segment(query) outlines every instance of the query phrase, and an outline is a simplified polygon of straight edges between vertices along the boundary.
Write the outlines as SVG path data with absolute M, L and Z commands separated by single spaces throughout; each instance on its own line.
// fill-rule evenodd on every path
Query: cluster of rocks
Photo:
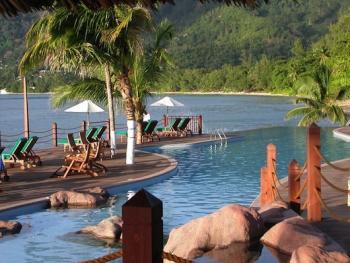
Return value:
M 192 260 L 197 257 L 214 255 L 216 259 L 221 257 L 225 258 L 221 254 L 226 253 L 229 258 L 235 258 L 237 262 L 246 262 L 247 258 L 251 257 L 251 253 L 246 253 L 249 245 L 236 242 L 250 242 L 254 240 L 260 240 L 265 245 L 272 248 L 277 251 L 291 257 L 290 263 L 328 263 L 332 262 L 345 263 L 350 263 L 350 260 L 345 251 L 320 231 L 288 208 L 288 204 L 281 202 L 276 202 L 264 207 L 257 211 L 252 208 L 248 208 L 237 205 L 228 205 L 211 214 L 191 221 L 184 225 L 172 230 L 166 245 L 164 251 L 169 252 L 181 257 Z M 244 246 L 244 251 L 236 251 L 233 247 L 241 247 Z M 224 248 L 226 252 L 222 252 Z

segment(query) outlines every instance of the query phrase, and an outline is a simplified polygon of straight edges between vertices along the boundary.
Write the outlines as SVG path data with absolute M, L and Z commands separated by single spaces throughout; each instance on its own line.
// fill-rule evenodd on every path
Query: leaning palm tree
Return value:
M 136 135 L 136 143 L 142 143 L 142 129 L 143 113 L 145 113 L 147 96 L 150 96 L 150 91 L 154 85 L 163 75 L 165 73 L 168 66 L 173 66 L 172 60 L 165 47 L 167 42 L 172 36 L 172 25 L 167 21 L 162 21 L 159 26 L 155 29 L 155 42 L 144 52 L 135 57 L 130 70 L 130 81 L 132 88 L 132 95 L 133 105 L 135 109 L 135 116 L 137 124 Z M 105 82 L 95 78 L 85 78 L 85 79 L 66 85 L 54 88 L 53 105 L 56 107 L 60 107 L 69 102 L 74 102 L 81 99 L 86 99 L 90 98 L 97 102 L 104 103 L 108 100 L 105 92 L 102 91 L 105 84 Z M 117 89 L 113 89 L 114 93 L 110 95 L 112 96 L 120 98 L 121 95 Z
M 122 5 L 117 7 L 97 12 L 92 12 L 84 6 L 80 6 L 73 14 L 62 7 L 49 15 L 47 19 L 34 26 L 27 40 L 28 48 L 20 64 L 20 69 L 31 68 L 44 64 L 53 70 L 62 69 L 69 71 L 74 71 L 84 75 L 90 72 L 92 67 L 103 66 L 105 70 L 107 90 L 110 98 L 112 93 L 111 86 L 116 87 L 121 94 L 128 122 L 128 135 L 127 164 L 134 164 L 134 140 L 135 118 L 129 74 L 131 65 L 135 54 L 139 54 L 142 49 L 142 35 L 146 29 L 152 28 L 150 11 L 140 6 L 131 7 Z M 112 84 L 111 74 L 116 79 Z M 114 104 L 109 101 L 109 106 Z
M 334 123 L 338 123 L 342 125 L 345 125 L 347 121 L 347 117 L 344 111 L 337 103 L 337 101 L 345 99 L 349 94 L 350 90 L 350 86 L 344 86 L 336 89 L 336 92 L 331 93 L 331 71 L 326 65 L 320 65 L 314 73 L 313 78 L 306 78 L 300 88 L 306 95 L 305 97 L 297 98 L 295 103 L 303 103 L 304 106 L 296 108 L 288 112 L 286 116 L 287 120 L 291 118 L 301 116 L 298 126 L 307 126 L 313 123 L 315 123 L 322 119 L 328 119 Z
M 136 143 L 138 144 L 142 143 L 143 123 L 143 116 L 146 111 L 146 101 L 150 94 L 151 89 L 153 88 L 157 81 L 159 81 L 167 70 L 168 66 L 173 67 L 174 65 L 170 56 L 165 47 L 167 43 L 172 37 L 173 34 L 172 29 L 172 25 L 167 20 L 163 20 L 155 30 L 155 40 L 151 47 L 147 49 L 147 51 L 135 57 L 132 66 L 132 73 L 130 77 L 132 88 L 133 86 L 133 102 L 135 109 L 135 117 L 137 126 L 136 139 Z

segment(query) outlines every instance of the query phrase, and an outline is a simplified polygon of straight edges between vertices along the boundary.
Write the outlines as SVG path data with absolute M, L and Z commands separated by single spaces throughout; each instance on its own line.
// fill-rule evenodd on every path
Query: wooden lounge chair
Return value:
M 2 161 L 1 157 L 0 159 L 0 181 L 7 181 L 9 180 L 9 176 L 8 176 L 6 168 L 3 162 Z M 4 151 L 5 147 L 0 147 L 0 157 L 2 153 Z M 1 178 L 1 175 L 4 174 L 3 178 Z
M 152 140 L 156 137 L 160 142 L 160 138 L 159 136 L 155 131 L 155 127 L 157 126 L 158 122 L 157 120 L 152 120 L 148 122 L 144 129 L 142 137 L 142 139 L 143 141 L 145 137 L 146 139 L 147 137 L 148 141 L 154 141 Z
M 107 172 L 107 168 L 103 165 L 102 164 L 97 162 L 98 159 L 103 159 L 101 158 L 102 154 L 103 145 L 102 141 L 98 141 L 94 150 L 91 150 L 90 155 L 89 161 L 89 165 L 91 169 L 92 170 L 98 174 L 101 172 L 104 174 Z M 97 171 L 93 169 L 97 167 Z
M 188 129 L 187 127 L 189 123 L 191 120 L 191 119 L 187 117 L 188 118 L 183 118 L 179 124 L 177 128 L 177 131 L 180 136 L 187 136 L 187 134 L 193 135 L 192 130 Z
M 87 147 L 86 152 L 85 152 L 81 154 L 70 156 L 71 157 L 65 159 L 65 164 L 54 173 L 58 174 L 57 173 L 60 169 L 64 169 L 65 171 L 62 177 L 62 178 L 66 178 L 69 175 L 74 172 L 85 174 L 92 175 L 92 172 L 88 169 L 88 164 L 90 156 L 90 152 L 91 148 L 88 144 Z
M 167 136 L 176 135 L 177 133 L 177 128 L 181 120 L 181 118 L 174 118 L 176 119 L 172 119 L 170 123 L 165 127 L 163 127 L 157 128 L 157 132 L 163 135 Z
M 94 142 L 93 138 L 97 130 L 97 128 L 93 127 L 92 127 L 88 128 L 88 129 L 85 134 L 86 134 L 86 138 L 89 143 Z
M 96 129 L 96 130 L 91 139 L 95 142 L 96 142 L 102 139 L 102 135 L 103 135 L 107 128 L 106 126 L 102 126 L 97 128 Z
M 30 137 L 29 137 L 26 143 L 22 149 L 21 152 L 25 160 L 25 161 L 28 165 L 29 166 L 37 166 L 35 165 L 41 166 L 42 162 L 41 161 L 40 155 L 39 157 L 33 150 L 34 145 L 35 145 L 39 138 L 36 136 L 32 136 Z
M 74 155 L 68 155 L 65 157 L 64 164 L 59 168 L 55 171 L 53 175 L 61 178 L 65 178 L 70 175 L 74 173 L 82 174 L 86 174 L 92 176 L 97 176 L 101 173 L 106 173 L 107 169 L 105 166 L 97 162 L 98 157 L 99 158 L 101 146 L 101 142 L 97 142 L 98 145 L 95 151 L 93 149 L 91 144 L 86 145 L 86 151 L 82 153 Z M 63 170 L 64 172 L 63 176 L 59 176 L 59 170 Z
M 23 155 L 21 152 L 23 148 L 27 141 L 27 139 L 25 138 L 18 138 L 12 147 L 9 151 L 4 151 L 1 155 L 2 159 L 4 164 L 8 163 L 12 166 L 16 163 L 20 163 L 21 167 L 21 169 L 25 169 L 25 160 Z

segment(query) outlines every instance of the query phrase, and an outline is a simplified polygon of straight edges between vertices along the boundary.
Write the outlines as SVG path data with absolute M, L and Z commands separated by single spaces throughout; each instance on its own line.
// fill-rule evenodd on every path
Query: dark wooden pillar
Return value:
M 289 165 L 288 168 L 288 180 L 289 198 L 289 202 L 290 208 L 296 212 L 296 213 L 300 214 L 300 195 L 298 195 L 301 186 L 300 185 L 300 177 L 298 178 L 299 175 L 301 170 L 297 161 L 296 160 L 292 160 Z
M 198 134 L 201 135 L 202 134 L 203 124 L 203 120 L 202 115 L 199 115 L 198 118 Z
M 139 192 L 123 205 L 122 209 L 123 221 L 123 263 L 159 263 L 163 262 L 162 256 L 163 248 L 163 225 L 162 218 L 163 214 L 162 201 L 158 199 L 142 188 Z
M 321 165 L 321 161 L 320 156 L 316 153 L 317 149 L 321 151 L 320 140 L 320 128 L 316 124 L 312 124 L 308 127 L 307 134 L 307 168 L 308 178 L 307 184 L 308 192 L 307 219 L 312 222 L 320 222 L 322 217 L 321 212 L 321 205 L 317 196 L 316 190 L 321 197 L 321 179 L 319 175 Z
M 87 123 L 85 120 L 81 122 L 81 131 L 86 131 L 87 129 Z
M 53 123 L 52 124 L 52 146 L 57 147 L 57 123 L 55 122 Z

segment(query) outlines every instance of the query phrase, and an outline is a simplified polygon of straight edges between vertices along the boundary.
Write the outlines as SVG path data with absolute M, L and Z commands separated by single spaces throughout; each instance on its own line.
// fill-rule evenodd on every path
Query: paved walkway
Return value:
M 322 222 L 314 223 L 314 225 L 327 234 L 343 247 L 350 256 L 350 223 L 343 223 L 336 220 L 329 215 L 325 209 L 322 209 L 322 213 L 323 217 Z M 332 188 L 322 180 L 321 191 L 322 198 L 329 207 L 337 214 L 350 220 L 350 207 L 347 206 L 347 195 Z M 344 189 L 348 188 L 349 172 L 345 172 L 334 169 L 327 165 L 322 166 L 322 174 L 332 183 Z M 282 180 L 282 187 L 279 187 L 279 192 L 284 200 L 288 200 L 288 183 L 286 179 Z M 333 163 L 337 166 L 344 168 L 350 167 L 350 158 Z M 301 197 L 303 205 L 306 199 L 306 191 L 305 190 Z M 258 207 L 259 205 L 259 199 L 257 199 L 251 206 Z M 301 214 L 306 219 L 306 210 Z M 301 184 L 303 184 L 305 177 L 304 173 Z

